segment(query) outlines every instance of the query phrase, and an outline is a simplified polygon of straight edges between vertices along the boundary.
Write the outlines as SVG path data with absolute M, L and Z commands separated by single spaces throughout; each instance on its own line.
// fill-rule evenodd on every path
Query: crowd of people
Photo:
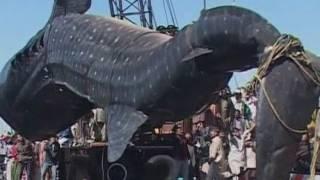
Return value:
M 253 92 L 249 92 L 244 89 L 240 89 L 233 93 L 228 88 L 221 91 L 219 100 L 214 104 L 210 105 L 205 111 L 192 117 L 193 127 L 191 131 L 185 132 L 176 125 L 172 130 L 176 138 L 174 157 L 176 164 L 175 177 L 185 180 L 214 180 L 223 178 L 233 180 L 255 180 L 256 159 L 255 148 L 256 150 L 255 133 L 256 111 L 258 99 Z M 59 179 L 59 170 L 60 148 L 64 146 L 76 146 L 90 140 L 95 141 L 105 141 L 105 125 L 103 121 L 103 110 L 96 110 L 82 118 L 73 126 L 58 134 L 57 137 L 51 137 L 47 140 L 39 142 L 31 142 L 18 134 L 9 134 L 0 136 L 0 169 L 6 176 L 6 180 L 54 180 Z M 308 173 L 311 159 L 313 135 L 314 131 L 314 119 L 309 126 L 309 134 L 303 135 L 297 157 L 297 162 L 293 169 L 297 172 L 304 173 Z
M 57 137 L 51 137 L 47 140 L 44 140 L 40 142 L 32 142 L 18 134 L 11 134 L 9 133 L 1 136 L 1 151 L 2 179 L 13 180 L 53 180 L 57 179 L 58 169 L 58 162 L 60 149 L 60 145 L 57 140 Z
M 220 99 L 216 104 L 212 104 L 206 111 L 198 115 L 194 116 L 193 120 L 194 126 L 192 132 L 188 133 L 183 133 L 174 127 L 173 132 L 176 133 L 179 144 L 177 150 L 175 159 L 179 165 L 176 173 L 177 179 L 182 178 L 185 180 L 192 180 L 196 179 L 205 180 L 214 180 L 222 177 L 234 180 L 251 180 L 255 179 L 256 158 L 255 151 L 255 123 L 257 99 L 253 92 L 246 92 L 245 89 L 240 89 L 232 94 L 228 88 L 220 92 Z

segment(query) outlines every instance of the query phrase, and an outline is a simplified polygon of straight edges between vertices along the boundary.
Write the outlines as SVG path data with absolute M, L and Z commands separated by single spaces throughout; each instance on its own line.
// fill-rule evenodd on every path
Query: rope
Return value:
M 261 79 L 265 77 L 269 72 L 271 68 L 270 67 L 280 60 L 281 60 L 281 57 L 287 57 L 293 61 L 301 71 L 311 79 L 316 85 L 320 86 L 320 77 L 319 72 L 318 72 L 312 67 L 311 62 L 306 54 L 300 41 L 296 38 L 290 35 L 282 35 L 275 43 L 272 47 L 270 52 L 265 55 L 265 60 L 262 65 L 258 67 L 257 74 L 260 78 Z M 251 80 L 247 87 L 248 90 L 256 90 L 259 84 L 258 80 L 255 75 L 254 80 Z M 306 71 L 306 67 L 312 71 L 312 75 L 307 69 Z
M 304 50 L 301 42 L 296 38 L 290 35 L 282 35 L 275 43 L 272 47 L 270 52 L 265 55 L 265 60 L 263 64 L 258 68 L 257 73 L 252 81 L 247 85 L 247 90 L 252 91 L 256 89 L 260 85 L 267 100 L 273 112 L 282 125 L 287 129 L 292 132 L 300 134 L 308 132 L 306 130 L 302 130 L 294 129 L 289 126 L 285 122 L 281 117 L 277 110 L 273 104 L 263 83 L 262 84 L 262 79 L 268 74 L 270 70 L 272 65 L 274 65 L 277 61 L 281 60 L 281 57 L 287 57 L 293 61 L 301 71 L 311 79 L 316 85 L 320 86 L 320 77 L 318 72 L 312 67 L 311 62 L 307 56 Z M 307 68 L 314 73 L 312 74 L 305 68 Z

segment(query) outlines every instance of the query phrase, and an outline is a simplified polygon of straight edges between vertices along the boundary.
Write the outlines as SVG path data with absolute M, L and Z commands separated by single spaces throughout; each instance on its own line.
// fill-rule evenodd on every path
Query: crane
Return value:
M 156 27 L 155 22 L 154 14 L 153 12 L 151 0 L 109 0 L 109 4 L 111 16 L 114 17 L 121 19 L 126 20 L 132 23 L 137 24 L 137 18 L 140 19 L 141 26 L 151 29 L 153 29 Z

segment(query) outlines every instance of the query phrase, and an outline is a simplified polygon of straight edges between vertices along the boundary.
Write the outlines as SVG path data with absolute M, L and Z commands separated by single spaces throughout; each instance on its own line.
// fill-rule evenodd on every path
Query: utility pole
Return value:
M 109 0 L 109 5 L 112 18 L 113 17 L 129 21 L 134 24 L 138 24 L 140 21 L 140 25 L 147 28 L 154 29 L 155 25 L 154 24 L 154 17 L 152 5 L 151 0 Z

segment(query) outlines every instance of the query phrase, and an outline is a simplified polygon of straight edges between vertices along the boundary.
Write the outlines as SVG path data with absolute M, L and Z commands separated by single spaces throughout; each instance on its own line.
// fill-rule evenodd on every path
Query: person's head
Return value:
M 309 140 L 308 134 L 303 134 L 301 140 L 303 142 L 308 142 Z
M 16 143 L 24 143 L 24 138 L 19 134 L 17 134 Z
M 219 135 L 222 139 L 225 138 L 225 132 L 224 131 L 220 131 Z
M 235 93 L 235 97 L 237 102 L 241 102 L 242 98 L 242 94 L 240 93 Z
M 313 138 L 315 133 L 315 123 L 313 122 L 307 125 L 308 136 L 311 138 Z
M 188 143 L 192 143 L 192 137 L 191 133 L 186 133 L 185 135 L 185 139 L 186 139 Z
M 53 136 L 49 138 L 49 142 L 52 143 L 57 141 L 57 138 L 54 136 Z
M 201 121 L 200 120 L 197 124 L 197 128 L 198 130 L 203 128 L 204 126 L 203 122 Z
M 173 125 L 175 126 L 172 128 L 172 133 L 179 135 L 182 135 L 183 134 L 181 128 L 180 129 L 177 125 Z
M 216 127 L 214 127 L 210 129 L 210 137 L 213 138 L 219 135 L 219 129 Z
M 235 117 L 236 118 L 240 118 L 241 117 L 241 113 L 240 110 L 236 109 L 238 110 L 235 110 L 235 115 L 234 113 Z
M 232 130 L 232 134 L 233 136 L 240 137 L 241 136 L 241 132 L 240 129 L 237 128 L 233 128 Z

